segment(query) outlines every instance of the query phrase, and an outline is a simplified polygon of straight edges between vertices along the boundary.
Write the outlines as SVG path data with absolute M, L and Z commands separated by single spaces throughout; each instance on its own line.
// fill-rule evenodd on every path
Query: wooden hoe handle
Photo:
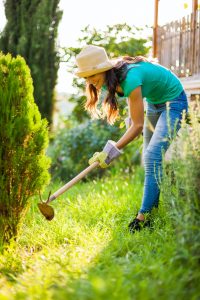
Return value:
M 85 169 L 70 181 L 67 183 L 53 194 L 50 196 L 46 203 L 48 203 L 54 200 L 59 196 L 69 189 L 75 184 L 79 181 L 95 168 L 99 165 L 99 162 L 95 162 Z

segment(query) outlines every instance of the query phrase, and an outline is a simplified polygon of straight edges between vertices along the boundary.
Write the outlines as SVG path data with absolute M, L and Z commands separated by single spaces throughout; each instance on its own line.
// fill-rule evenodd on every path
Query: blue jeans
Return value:
M 169 147 L 170 143 L 176 135 L 181 125 L 182 114 L 185 109 L 186 113 L 188 109 L 188 104 L 186 95 L 184 90 L 178 97 L 172 100 L 162 104 L 152 105 L 154 104 L 147 103 L 146 117 L 145 119 L 143 136 L 144 140 L 143 149 L 143 157 L 145 173 L 144 189 L 141 209 L 138 211 L 141 213 L 150 212 L 153 207 L 158 207 L 160 191 L 159 185 L 160 185 L 162 177 L 162 161 L 163 155 Z

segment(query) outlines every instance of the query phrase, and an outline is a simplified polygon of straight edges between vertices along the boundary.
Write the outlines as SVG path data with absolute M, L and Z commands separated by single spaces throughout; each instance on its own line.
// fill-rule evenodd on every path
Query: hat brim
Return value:
M 79 71 L 75 72 L 75 76 L 76 75 L 79 77 L 87 77 L 100 73 L 107 71 L 113 68 L 113 65 L 110 65 L 110 66 L 99 68 L 86 71 Z

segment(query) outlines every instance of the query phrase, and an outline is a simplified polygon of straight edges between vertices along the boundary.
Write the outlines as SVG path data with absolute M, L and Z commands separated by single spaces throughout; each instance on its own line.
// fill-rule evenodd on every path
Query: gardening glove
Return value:
M 98 152 L 94 153 L 93 157 L 89 160 L 89 163 L 90 165 L 95 162 L 98 161 L 101 168 L 106 168 L 109 166 L 113 159 L 117 158 L 118 156 L 122 154 L 122 150 L 121 152 L 116 146 L 116 143 L 113 141 L 109 140 L 104 147 L 102 152 Z
M 107 168 L 108 166 L 108 165 L 105 161 L 108 155 L 106 154 L 108 153 L 106 153 L 102 151 L 103 152 L 95 152 L 93 156 L 91 156 L 93 157 L 89 159 L 89 163 L 90 165 L 94 163 L 95 162 L 99 162 L 100 167 L 103 168 Z

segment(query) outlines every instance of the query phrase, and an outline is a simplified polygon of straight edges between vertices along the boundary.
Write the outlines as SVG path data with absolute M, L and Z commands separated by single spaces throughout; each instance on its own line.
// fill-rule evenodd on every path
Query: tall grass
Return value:
M 64 194 L 52 204 L 56 213 L 55 219 L 50 222 L 46 221 L 39 213 L 35 202 L 32 206 L 17 243 L 7 249 L 0 257 L 0 299 L 45 299 L 76 299 L 85 300 L 112 299 L 145 299 L 149 300 L 160 299 L 198 299 L 199 287 L 190 280 L 192 271 L 191 267 L 180 263 L 177 259 L 178 254 L 176 233 L 171 222 L 171 214 L 162 201 L 158 211 L 154 211 L 154 224 L 152 229 L 145 229 L 141 232 L 132 235 L 127 231 L 127 226 L 139 208 L 143 185 L 143 170 L 139 168 L 132 174 L 120 173 L 108 176 L 98 181 L 93 181 L 85 183 L 80 183 Z M 52 189 L 56 190 L 61 183 L 53 184 Z
M 189 290 L 195 287 L 195 285 L 199 285 L 200 279 L 200 196 L 200 115 L 200 105 L 197 101 L 190 104 L 190 125 L 187 124 L 185 119 L 183 119 L 182 128 L 179 134 L 178 141 L 175 145 L 172 154 L 172 158 L 170 162 L 165 165 L 165 174 L 162 187 L 163 197 L 164 201 L 171 216 L 172 222 L 174 229 L 177 250 L 174 258 L 177 265 L 182 265 L 184 268 L 189 269 L 187 284 Z

